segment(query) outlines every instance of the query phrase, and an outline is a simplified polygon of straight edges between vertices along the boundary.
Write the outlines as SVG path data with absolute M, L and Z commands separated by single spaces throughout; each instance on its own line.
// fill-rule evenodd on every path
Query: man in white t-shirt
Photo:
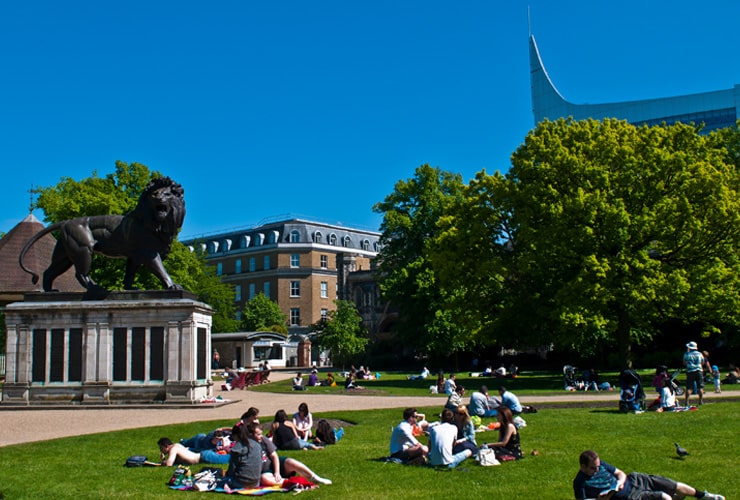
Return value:
M 419 416 L 415 408 L 406 408 L 403 413 L 403 419 L 392 431 L 390 442 L 390 456 L 405 462 L 423 462 L 428 453 L 428 448 L 417 440 L 413 433 L 413 428 L 417 423 Z
M 441 417 L 441 423 L 432 427 L 430 433 L 429 459 L 431 464 L 436 466 L 445 465 L 450 468 L 454 468 L 467 458 L 472 455 L 472 451 L 467 448 L 458 453 L 453 454 L 453 449 L 458 433 L 458 428 L 453 422 L 454 416 L 452 411 L 448 409 L 443 409 Z

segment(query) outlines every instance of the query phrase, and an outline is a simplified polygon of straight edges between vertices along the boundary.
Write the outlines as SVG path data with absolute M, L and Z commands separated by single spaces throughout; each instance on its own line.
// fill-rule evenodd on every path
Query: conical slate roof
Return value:
M 22 270 L 19 264 L 19 255 L 26 243 L 37 233 L 46 227 L 32 214 L 30 214 L 0 239 L 0 303 L 5 304 L 15 301 L 23 300 L 23 294 L 27 292 L 42 291 L 41 278 L 35 286 L 31 280 L 31 275 Z M 41 275 L 51 262 L 51 256 L 57 240 L 50 234 L 44 236 L 31 247 L 24 257 L 25 266 Z M 84 290 L 74 277 L 74 269 L 72 268 L 56 279 L 53 284 L 54 288 L 67 292 L 79 292 Z

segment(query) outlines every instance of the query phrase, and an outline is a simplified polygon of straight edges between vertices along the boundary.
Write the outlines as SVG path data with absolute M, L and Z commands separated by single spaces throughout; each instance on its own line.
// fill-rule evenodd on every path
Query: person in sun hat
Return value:
M 696 342 L 692 341 L 686 344 L 686 351 L 683 356 L 683 364 L 686 368 L 687 375 L 685 397 L 685 406 L 689 406 L 689 399 L 692 392 L 695 392 L 698 396 L 700 405 L 703 404 L 704 388 L 704 383 L 703 368 L 705 361 L 702 353 L 698 351 L 698 347 Z

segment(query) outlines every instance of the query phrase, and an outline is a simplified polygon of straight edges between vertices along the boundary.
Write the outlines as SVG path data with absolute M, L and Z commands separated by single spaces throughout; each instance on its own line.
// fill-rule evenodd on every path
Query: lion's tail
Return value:
M 40 238 L 61 227 L 61 223 L 55 223 L 36 233 L 25 245 L 21 251 L 19 257 L 19 264 L 22 270 L 32 275 L 32 283 L 37 284 L 39 280 L 39 275 L 25 266 L 23 262 L 24 257 L 27 252 Z

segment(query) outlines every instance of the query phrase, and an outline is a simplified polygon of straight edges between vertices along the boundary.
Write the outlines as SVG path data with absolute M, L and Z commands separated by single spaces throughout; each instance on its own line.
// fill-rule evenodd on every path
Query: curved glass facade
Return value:
M 716 129 L 735 126 L 740 112 L 740 84 L 731 89 L 664 98 L 597 104 L 574 104 L 563 98 L 552 82 L 543 65 L 534 36 L 530 34 L 529 43 L 530 77 L 533 114 L 535 125 L 546 118 L 552 120 L 570 117 L 577 120 L 591 118 L 597 119 L 608 118 L 624 119 L 635 125 L 655 125 L 663 123 L 672 124 L 677 122 L 698 124 L 704 123 L 704 134 Z

